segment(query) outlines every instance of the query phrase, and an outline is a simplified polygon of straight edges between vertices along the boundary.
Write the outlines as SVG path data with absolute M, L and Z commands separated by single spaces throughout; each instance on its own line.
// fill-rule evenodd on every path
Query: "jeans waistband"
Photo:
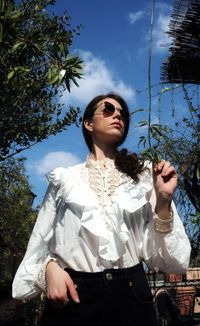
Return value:
M 143 265 L 144 264 L 140 263 L 138 264 L 133 266 L 129 268 L 125 268 L 113 269 L 115 268 L 107 269 L 102 270 L 104 271 L 98 272 L 89 272 L 75 271 L 69 268 L 65 268 L 65 271 L 68 272 L 71 277 L 79 278 L 83 278 L 86 280 L 92 279 L 94 280 L 107 278 L 105 279 L 110 280 L 115 280 L 132 276 L 135 274 L 138 274 L 138 272 L 144 272 Z

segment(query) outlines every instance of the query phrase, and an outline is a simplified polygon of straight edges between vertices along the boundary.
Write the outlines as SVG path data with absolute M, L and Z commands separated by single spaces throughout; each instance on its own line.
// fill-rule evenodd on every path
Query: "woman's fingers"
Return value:
M 159 173 L 161 173 L 161 176 L 166 177 L 171 175 L 176 174 L 176 170 L 175 169 L 170 163 L 171 162 L 165 161 L 164 160 L 160 162 L 159 163 L 154 165 L 154 172 Z
M 63 303 L 67 304 L 69 301 L 69 299 L 67 295 L 67 288 L 64 282 L 63 281 L 63 285 L 62 288 L 56 289 L 57 288 L 51 289 L 50 288 L 47 292 L 47 298 L 52 301 L 56 303 L 57 304 Z
M 165 161 L 164 160 L 156 164 L 153 165 L 153 172 L 154 184 L 156 192 L 156 194 L 160 196 L 160 194 L 163 198 L 167 198 L 170 199 L 176 189 L 178 176 L 175 169 L 170 163 L 171 162 Z
M 57 263 L 54 262 L 47 265 L 46 271 L 47 291 L 47 295 L 48 299 L 54 302 L 57 307 L 61 307 L 69 302 L 70 298 L 71 299 L 76 302 L 80 302 L 76 288 L 77 287 L 74 283 L 69 274 L 64 271 Z
M 66 280 L 67 288 L 68 295 L 69 297 L 69 293 L 73 301 L 76 301 L 74 302 L 79 303 L 80 301 L 77 290 L 76 291 L 77 285 L 75 285 L 73 281 L 69 275 L 70 274 L 66 273 L 67 277 L 66 275 Z
M 178 178 L 175 168 L 172 166 L 170 166 L 165 172 L 161 172 L 163 173 L 161 174 L 163 178 L 168 180 L 169 179 L 174 178 Z

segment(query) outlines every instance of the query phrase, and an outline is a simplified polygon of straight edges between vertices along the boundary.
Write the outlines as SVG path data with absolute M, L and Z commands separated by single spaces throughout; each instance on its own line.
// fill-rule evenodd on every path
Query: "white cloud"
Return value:
M 155 6 L 156 6 L 156 10 L 160 12 L 168 14 L 170 12 L 172 12 L 173 6 L 167 3 L 163 2 L 157 2 Z
M 162 51 L 167 49 L 165 48 L 169 48 L 169 44 L 171 43 L 171 40 L 168 34 L 166 33 L 169 29 L 170 15 L 165 15 L 161 13 L 158 16 L 153 33 L 153 38 L 154 50 L 158 51 Z
M 172 6 L 166 3 L 162 2 L 157 2 L 155 8 L 155 21 L 153 33 L 153 46 L 154 52 L 162 52 L 167 50 L 165 49 L 168 49 L 171 42 L 171 38 L 169 36 L 166 32 L 169 31 L 169 23 L 170 21 L 173 8 Z
M 166 33 L 169 29 L 169 23 L 171 18 L 170 16 L 172 12 L 173 7 L 167 3 L 161 2 L 157 2 L 155 6 L 154 13 L 153 39 L 153 52 L 162 53 L 160 52 L 166 51 L 171 43 L 171 39 L 167 33 Z M 149 47 L 150 24 L 151 16 L 151 7 L 148 5 L 144 12 L 143 10 L 133 13 L 129 13 L 129 20 L 130 24 L 134 24 L 137 21 L 145 17 L 145 26 L 147 26 L 148 30 L 145 27 L 145 31 L 141 26 L 141 32 L 138 28 L 138 35 L 141 35 L 141 42 L 145 41 L 146 45 L 145 47 L 143 43 L 143 45 L 140 49 L 141 53 Z
M 62 166 L 63 167 L 67 167 L 72 166 L 81 162 L 81 160 L 77 157 L 71 153 L 69 152 L 59 151 L 55 151 L 57 152 L 50 152 L 47 154 L 40 160 L 34 163 L 34 165 L 35 169 L 38 174 L 43 175 L 55 168 L 58 167 Z
M 133 100 L 135 96 L 135 92 L 131 86 L 127 85 L 120 79 L 116 78 L 111 70 L 107 67 L 105 62 L 101 59 L 96 57 L 90 52 L 83 51 L 79 51 L 79 55 L 83 58 L 85 65 L 82 79 L 78 81 L 79 87 L 72 85 L 70 94 L 67 92 L 63 94 L 63 100 L 67 103 L 78 103 L 85 104 L 89 102 L 93 97 L 102 93 L 106 93 L 112 91 L 116 92 L 123 96 L 127 100 Z
M 139 11 L 132 13 L 131 11 L 128 15 L 129 19 L 129 21 L 131 24 L 135 24 L 135 22 L 139 20 L 145 16 L 146 14 L 146 12 L 144 11 Z

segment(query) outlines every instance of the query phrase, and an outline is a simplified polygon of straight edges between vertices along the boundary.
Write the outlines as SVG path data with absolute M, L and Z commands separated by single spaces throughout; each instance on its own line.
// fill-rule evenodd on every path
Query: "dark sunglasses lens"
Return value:
M 112 103 L 107 102 L 103 103 L 105 104 L 104 112 L 106 113 L 113 114 L 115 112 L 115 108 L 114 105 L 110 104 Z

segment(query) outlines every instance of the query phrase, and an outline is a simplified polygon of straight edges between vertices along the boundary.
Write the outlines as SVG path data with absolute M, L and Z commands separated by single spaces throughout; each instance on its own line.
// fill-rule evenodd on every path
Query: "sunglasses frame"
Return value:
M 102 114 L 104 115 L 105 113 L 106 117 L 109 117 L 113 115 L 116 109 L 114 105 L 111 103 L 107 101 L 105 101 L 104 104 L 104 108 L 101 112 L 97 112 L 93 114 L 96 115 L 102 115 Z M 120 112 L 122 119 L 126 119 L 125 118 L 123 115 L 123 109 L 121 109 Z

